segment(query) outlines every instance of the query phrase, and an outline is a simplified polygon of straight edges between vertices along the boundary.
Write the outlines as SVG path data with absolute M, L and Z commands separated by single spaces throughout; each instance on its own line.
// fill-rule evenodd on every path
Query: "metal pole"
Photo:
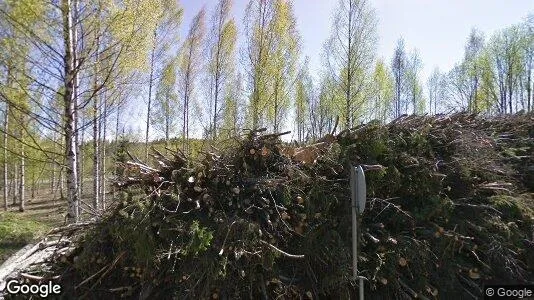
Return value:
M 358 250 L 359 227 L 360 223 L 359 213 L 363 212 L 365 205 L 366 195 L 365 177 L 362 166 L 351 167 L 351 173 L 350 184 L 351 190 L 352 230 L 352 245 L 353 251 L 352 255 L 353 271 L 353 278 L 359 282 L 359 299 L 364 300 L 364 286 L 363 277 L 358 275 L 358 270 L 357 266 L 358 260 Z
M 357 247 L 358 241 L 357 236 L 358 238 L 357 229 L 357 206 L 355 196 L 354 198 L 353 196 L 351 205 L 352 209 L 352 245 L 353 251 L 352 255 L 353 271 L 353 277 L 355 281 L 358 277 L 357 268 Z
M 362 276 L 358 276 L 359 280 L 359 300 L 364 300 L 364 283 L 363 278 Z M 357 236 L 359 237 L 361 233 L 360 234 L 361 229 L 359 225 L 358 227 L 358 234 Z M 361 220 L 358 216 L 358 225 L 362 224 L 360 222 Z

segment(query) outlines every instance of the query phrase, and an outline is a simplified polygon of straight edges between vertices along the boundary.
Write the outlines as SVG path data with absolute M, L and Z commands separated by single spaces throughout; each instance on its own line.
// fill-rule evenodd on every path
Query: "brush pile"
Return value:
M 133 160 L 120 165 L 121 175 L 116 181 L 118 205 L 95 226 L 78 237 L 75 249 L 56 259 L 34 276 L 59 276 L 67 297 L 154 299 L 356 299 L 357 282 L 352 279 L 349 169 L 351 165 L 380 165 L 379 170 L 366 171 L 368 202 L 362 220 L 361 250 L 359 260 L 360 275 L 366 277 L 366 299 L 476 299 L 482 296 L 483 284 L 517 284 L 534 282 L 534 114 L 527 114 L 486 119 L 472 115 L 459 114 L 435 117 L 405 116 L 385 125 L 373 122 L 333 135 L 328 135 L 316 144 L 300 148 L 283 145 L 280 135 L 254 131 L 236 139 L 235 144 L 224 149 L 203 153 L 203 158 L 191 161 L 178 152 L 166 156 L 154 150 L 154 166 Z

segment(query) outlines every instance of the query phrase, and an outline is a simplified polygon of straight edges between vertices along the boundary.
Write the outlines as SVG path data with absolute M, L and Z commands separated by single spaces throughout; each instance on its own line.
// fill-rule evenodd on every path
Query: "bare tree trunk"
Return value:
M 346 104 L 345 129 L 351 128 L 351 94 L 352 68 L 352 53 L 351 49 L 352 45 L 352 14 L 353 10 L 352 6 L 354 1 L 349 1 L 349 5 L 348 36 L 348 48 L 347 55 L 348 53 L 347 62 L 347 75 Z
M 4 149 L 3 153 L 4 163 L 3 167 L 4 169 L 4 186 L 3 190 L 4 196 L 4 208 L 7 212 L 8 208 L 8 156 L 7 152 L 8 140 L 8 136 L 7 131 L 8 133 L 9 111 L 9 105 L 6 100 L 6 109 L 4 117 L 4 137 L 3 135 L 4 141 Z
M 528 70 L 527 80 L 527 111 L 530 112 L 531 110 L 531 96 L 532 92 L 531 81 L 531 70 Z
M 186 72 L 185 77 L 184 99 L 183 124 L 183 152 L 189 155 L 189 114 L 190 90 L 192 71 L 191 60 L 193 51 L 192 46 L 190 46 L 188 55 L 189 55 L 188 59 Z
M 77 162 L 76 143 L 75 134 L 76 100 L 74 90 L 73 92 L 76 74 L 73 54 L 75 44 L 73 31 L 73 15 L 71 10 L 72 6 L 71 0 L 62 0 L 63 30 L 65 50 L 64 63 L 64 78 L 65 90 L 63 95 L 64 109 L 65 154 L 67 162 L 66 166 L 67 180 L 67 200 L 68 204 L 67 223 L 75 223 L 79 221 L 79 206 Z
M 100 168 L 100 160 L 99 162 L 100 157 L 99 150 L 100 152 L 99 139 L 99 129 L 98 116 L 97 118 L 98 112 L 98 101 L 99 97 L 95 96 L 93 103 L 93 209 L 97 210 L 99 209 L 100 201 L 99 196 L 100 188 L 99 184 L 100 184 L 99 172 Z
M 166 97 L 166 101 L 165 108 L 166 111 L 165 116 L 165 154 L 167 154 L 167 148 L 169 147 L 170 127 L 171 118 L 169 110 L 170 100 L 169 102 L 169 97 Z
M 509 98 L 508 101 L 510 112 L 511 115 L 513 112 L 512 101 L 513 91 L 512 93 L 513 88 L 512 84 L 510 84 L 509 89 L 509 96 L 508 94 Z
M 100 129 L 98 116 L 99 102 L 99 95 L 95 95 L 93 102 L 93 166 L 93 209 L 98 211 L 100 204 L 100 171 L 100 147 L 99 143 L 100 137 L 99 138 Z M 98 80 L 97 78 L 98 70 L 97 66 L 98 62 L 95 62 L 95 69 L 94 86 L 95 92 L 98 85 Z M 98 36 L 97 38 L 97 46 L 98 44 Z M 98 60 L 98 54 L 97 57 Z
M 105 95 L 103 100 L 101 101 L 100 95 L 95 95 L 95 98 L 93 102 L 93 150 L 94 148 L 93 157 L 93 207 L 95 210 L 99 210 L 101 205 L 101 186 L 102 182 L 101 177 L 101 164 L 102 156 L 100 152 L 101 150 L 101 142 L 102 126 L 101 122 L 102 116 L 100 112 L 100 106 L 106 102 Z M 99 26 L 95 33 L 96 45 L 95 65 L 94 76 L 94 90 L 97 92 L 99 81 L 98 83 L 99 78 L 98 78 L 100 58 L 100 28 Z M 98 11 L 98 16 L 101 16 L 101 8 L 99 4 Z
M 80 116 L 78 91 L 79 85 L 79 78 L 76 74 L 73 79 L 74 81 L 73 89 L 73 93 L 75 101 L 74 117 L 75 123 L 75 139 L 77 162 L 76 160 L 77 166 L 79 197 L 83 194 L 83 155 L 82 153 L 83 137 L 80 142 L 79 122 L 81 121 L 83 127 L 83 119 L 81 120 Z M 78 55 L 76 50 L 78 39 L 78 30 L 74 24 L 72 29 L 73 33 L 73 47 L 72 56 L 74 67 L 75 72 L 79 72 L 79 64 Z M 74 20 L 78 20 L 78 0 L 72 0 L 73 10 L 72 15 Z
M 12 204 L 15 205 L 17 204 L 18 192 L 19 191 L 18 186 L 18 174 L 19 174 L 18 170 L 18 166 L 15 162 L 14 171 L 14 179 L 12 185 L 13 196 L 13 200 Z
M 55 162 L 52 162 L 51 171 L 50 189 L 50 191 L 53 195 L 54 193 L 55 183 L 56 179 L 55 178 L 56 174 L 55 169 Z
M 63 200 L 65 199 L 64 192 L 65 188 L 64 171 L 64 166 L 62 166 L 59 171 L 59 185 L 58 185 L 60 193 L 60 199 Z
M 74 118 L 74 138 L 75 150 L 77 158 L 78 158 L 76 162 L 76 171 L 78 175 L 78 179 L 77 186 L 79 190 L 78 191 L 79 195 L 81 195 L 81 191 L 80 189 L 82 177 L 80 171 L 80 145 L 78 129 L 79 128 L 78 119 L 79 119 L 78 112 L 79 114 L 78 107 L 78 103 L 75 103 L 74 110 L 75 113 Z M 75 95 L 75 89 L 73 89 L 74 96 Z M 73 97 L 76 99 L 76 96 Z
M 102 119 L 101 114 L 100 116 L 97 120 L 98 124 L 98 133 L 97 137 L 98 143 L 98 154 L 97 156 L 98 166 L 97 170 L 98 176 L 96 180 L 98 180 L 98 189 L 97 191 L 99 199 L 99 203 L 97 209 L 100 209 L 102 204 L 101 202 L 102 186 L 102 157 L 101 150 L 103 146 L 102 145 Z M 102 102 L 102 104 L 105 100 L 105 98 Z
M 81 130 L 81 138 L 80 143 L 81 143 L 78 147 L 80 151 L 79 152 L 79 195 L 81 199 L 83 196 L 84 176 L 84 151 L 83 147 L 84 143 L 84 136 L 85 130 Z
M 478 75 L 475 75 L 475 96 L 473 99 L 473 104 L 475 111 L 475 113 L 478 113 L 478 105 L 477 101 L 478 95 Z M 475 64 L 475 74 L 478 72 Z
M 188 102 L 187 95 L 188 91 L 187 90 L 187 84 L 185 85 L 184 102 L 184 113 L 183 120 L 184 122 L 182 132 L 182 151 L 185 153 L 187 153 L 186 149 L 187 137 L 187 115 L 189 114 L 187 111 L 187 100 Z
M 106 127 L 107 119 L 107 111 L 108 107 L 107 103 L 108 103 L 106 96 L 104 96 L 104 107 L 103 114 L 100 119 L 103 123 L 101 127 L 102 127 L 102 134 L 103 132 L 101 151 L 101 171 L 100 178 L 101 182 L 100 186 L 101 190 L 101 206 L 104 211 L 106 207 L 106 196 L 105 198 L 106 190 L 106 175 L 105 177 L 106 171 L 106 143 L 107 125 Z
M 216 57 L 215 83 L 214 105 L 213 126 L 213 140 L 215 140 L 217 136 L 217 114 L 218 104 L 220 89 L 220 83 L 221 77 L 220 68 L 221 61 L 220 63 L 221 55 L 222 39 L 223 15 L 223 5 L 221 5 L 218 20 L 217 46 Z
M 9 183 L 8 193 L 8 197 L 13 197 L 13 191 L 14 179 L 14 175 L 12 174 L 8 174 L 11 175 L 11 180 L 10 178 L 8 185 Z
M 115 146 L 118 147 L 119 128 L 120 114 L 120 105 L 118 105 L 116 109 L 116 116 L 115 133 Z
M 508 69 L 507 81 L 508 83 L 508 102 L 510 113 L 511 115 L 513 112 L 512 102 L 513 92 L 513 70 L 511 65 Z M 506 102 L 506 99 L 505 100 Z M 506 106 L 506 103 L 505 104 Z
M 120 111 L 120 105 L 117 106 L 115 130 L 114 148 L 114 150 L 116 154 L 119 148 L 119 131 Z M 116 191 L 114 186 L 112 186 L 112 199 L 115 199 L 116 195 Z M 111 169 L 114 170 L 114 167 Z M 116 161 L 115 159 L 114 162 Z
M 274 133 L 277 133 L 278 131 L 278 112 L 279 108 L 278 101 L 278 82 L 276 82 L 275 86 L 274 95 L 275 93 L 274 100 L 274 124 L 273 129 Z
M 19 194 L 19 210 L 20 212 L 24 212 L 25 208 L 25 168 L 24 145 L 22 142 L 21 147 L 20 168 L 20 173 Z M 23 141 L 23 138 L 21 134 L 21 138 Z M 22 129 L 21 132 L 22 134 Z
M 38 177 L 36 180 L 35 175 L 35 170 L 33 170 L 31 174 L 31 198 L 29 202 L 33 201 L 35 197 L 36 190 L 38 187 Z
M 154 78 L 155 52 L 156 44 L 157 32 L 155 29 L 154 33 L 153 48 L 152 46 L 150 65 L 149 88 L 148 100 L 147 111 L 146 130 L 145 141 L 145 158 L 148 162 L 148 140 L 150 124 L 151 104 L 152 91 Z
M 54 201 L 55 200 L 56 194 L 56 187 L 58 184 L 59 177 L 60 176 L 56 177 L 56 161 L 57 157 L 54 155 L 53 160 L 51 168 L 51 185 L 50 185 L 52 197 Z M 54 132 L 52 137 L 53 151 L 55 154 L 56 148 L 56 133 Z
M 189 52 L 189 60 L 186 74 L 185 75 L 185 82 L 184 97 L 183 120 L 183 138 L 182 136 L 183 142 L 183 152 L 187 154 L 188 154 L 189 126 L 189 96 L 190 90 L 189 92 L 190 76 L 191 69 L 190 67 L 191 61 L 190 63 L 191 55 L 191 49 Z

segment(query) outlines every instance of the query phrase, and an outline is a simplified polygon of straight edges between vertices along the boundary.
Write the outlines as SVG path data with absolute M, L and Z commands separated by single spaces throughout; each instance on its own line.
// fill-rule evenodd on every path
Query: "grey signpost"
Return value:
M 353 251 L 352 255 L 353 261 L 353 276 L 354 280 L 359 279 L 359 299 L 364 300 L 364 292 L 363 281 L 364 277 L 358 276 L 357 262 L 358 258 L 358 253 L 357 249 L 358 243 L 358 236 L 359 215 L 365 210 L 366 196 L 366 186 L 364 170 L 361 166 L 351 167 L 350 185 L 351 193 L 352 222 L 352 241 Z

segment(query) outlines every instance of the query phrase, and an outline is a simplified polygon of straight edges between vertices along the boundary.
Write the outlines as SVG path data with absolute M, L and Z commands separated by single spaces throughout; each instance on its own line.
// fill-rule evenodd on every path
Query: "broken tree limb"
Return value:
M 262 240 L 260 240 L 261 243 L 268 246 L 272 249 L 285 256 L 285 257 L 297 259 L 302 259 L 306 257 L 303 255 L 296 255 L 290 254 L 280 249 L 273 245 Z

